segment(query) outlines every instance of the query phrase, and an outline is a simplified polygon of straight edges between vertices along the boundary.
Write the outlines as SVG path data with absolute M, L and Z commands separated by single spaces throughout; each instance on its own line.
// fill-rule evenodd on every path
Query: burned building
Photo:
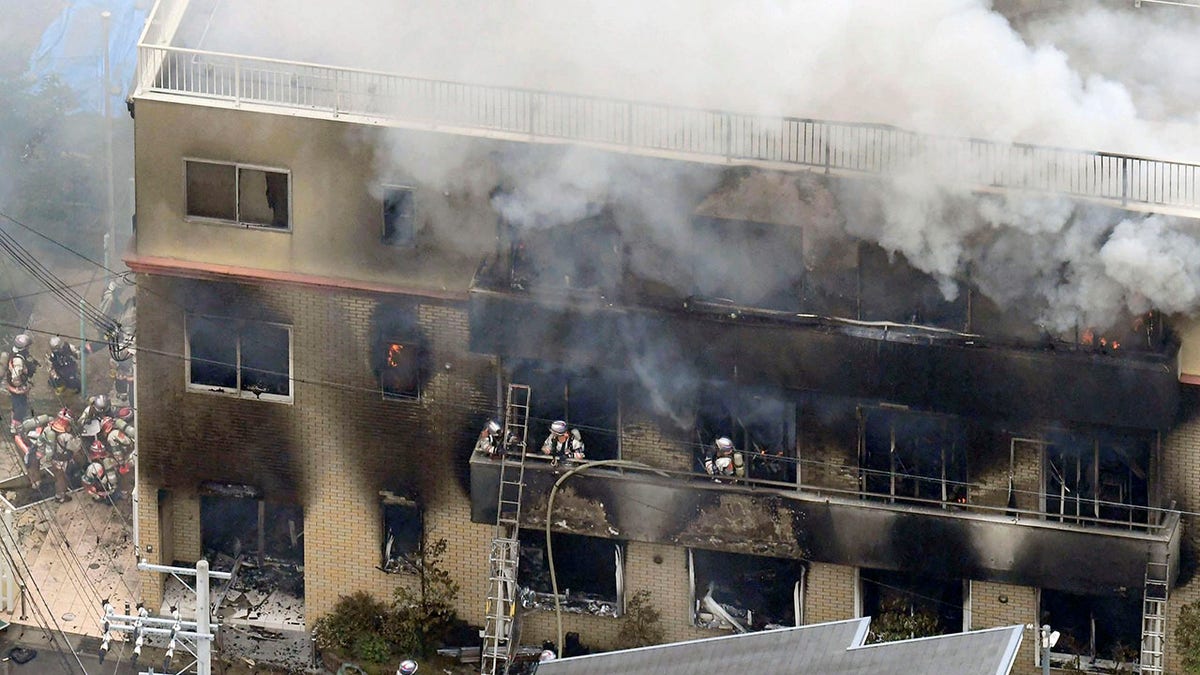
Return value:
M 869 615 L 918 617 L 929 633 L 1048 622 L 1068 636 L 1055 658 L 1102 666 L 1139 656 L 1145 673 L 1177 658 L 1161 630 L 1193 596 L 1194 535 L 1180 513 L 1199 507 L 1196 340 L 1186 323 L 1152 310 L 1097 326 L 1039 325 L 1036 303 L 1003 304 L 970 269 L 951 280 L 931 275 L 868 233 L 884 218 L 875 195 L 911 134 L 871 126 L 743 116 L 428 80 L 193 48 L 222 24 L 216 4 L 161 0 L 143 37 L 134 97 L 138 228 L 127 262 L 138 274 L 138 550 L 151 563 L 222 556 L 299 572 L 308 625 L 355 589 L 384 596 L 413 578 L 406 560 L 427 541 L 448 541 L 447 569 L 461 586 L 459 615 L 483 625 L 489 552 L 497 525 L 502 459 L 471 451 L 488 419 L 504 420 L 507 387 L 528 386 L 527 447 L 535 455 L 556 419 L 580 430 L 588 459 L 635 462 L 580 471 L 548 501 L 555 482 L 576 462 L 525 461 L 520 564 L 523 633 L 530 642 L 554 637 L 549 565 L 561 565 L 566 626 L 597 647 L 613 644 L 624 598 L 647 588 L 672 640 Z M 1169 169 L 1149 159 L 1079 153 L 1076 183 L 1047 171 L 1036 186 L 995 176 L 963 191 L 963 205 L 1008 189 L 1062 193 L 1078 214 L 1197 207 L 1194 181 L 1169 194 L 1144 190 L 1137 177 Z M 731 439 L 739 472 L 716 480 L 704 471 L 705 453 L 719 437 Z M 604 167 L 607 177 L 583 185 L 545 180 L 574 166 Z M 1033 673 L 1038 656 L 1027 640 L 1016 671 Z M 984 236 L 971 244 L 999 255 L 1005 241 Z M 147 600 L 156 602 L 160 581 L 146 576 Z M 550 520 L 554 561 L 539 533 Z M 551 192 L 557 208 L 537 206 Z

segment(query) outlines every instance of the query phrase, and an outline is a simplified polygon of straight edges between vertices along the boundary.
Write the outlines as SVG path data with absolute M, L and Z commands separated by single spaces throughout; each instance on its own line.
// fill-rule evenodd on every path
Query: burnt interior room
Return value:
M 381 493 L 380 507 L 383 530 L 381 557 L 381 569 L 388 573 L 397 573 L 415 570 L 414 561 L 416 556 L 421 550 L 423 542 L 423 515 L 418 503 L 414 500 L 393 492 L 385 491 Z
M 549 434 L 550 424 L 556 420 L 563 420 L 572 428 L 580 431 L 588 460 L 615 459 L 619 457 L 619 380 L 610 374 L 594 369 L 571 370 L 535 361 L 515 361 L 508 365 L 509 382 L 530 386 L 529 441 L 531 451 L 539 452 L 542 444 Z
M 252 497 L 223 494 L 204 494 L 200 496 L 201 544 L 205 557 L 213 563 L 214 569 L 228 570 L 236 559 L 241 557 L 246 565 L 273 565 L 300 568 L 303 564 L 304 545 L 303 536 L 303 511 L 301 506 L 268 502 Z
M 926 414 L 889 407 L 864 407 L 860 407 L 860 464 L 864 489 L 868 492 L 886 496 L 892 500 L 913 499 L 952 503 L 966 500 L 967 462 L 967 427 L 963 420 L 950 416 Z
M 689 563 L 694 591 L 693 606 L 695 624 L 706 627 L 730 626 L 736 630 L 753 631 L 797 625 L 797 609 L 802 600 L 802 580 L 805 573 L 804 562 L 797 560 L 756 556 L 696 549 L 690 549 Z
M 960 579 L 937 579 L 926 575 L 891 571 L 861 569 L 860 574 L 860 592 L 862 615 L 872 617 L 871 631 L 877 642 L 882 639 L 892 640 L 960 632 L 964 630 L 964 582 Z
M 1156 439 L 1152 433 L 1123 432 L 1105 429 L 1087 430 L 1051 430 L 1045 434 L 1044 459 L 1045 512 L 1051 517 L 1062 522 L 1085 522 L 1095 518 L 1131 523 L 1145 523 L 1148 513 L 1143 507 L 1148 505 L 1149 491 L 1148 476 L 1149 458 Z
M 1041 593 L 1040 608 L 1041 623 L 1050 625 L 1062 635 L 1052 652 L 1067 658 L 1052 657 L 1052 663 L 1056 665 L 1081 658 L 1081 667 L 1098 659 L 1126 664 L 1137 658 L 1141 641 L 1142 595 L 1134 591 L 1123 596 L 1099 596 L 1081 595 L 1043 589 Z
M 697 451 L 694 455 L 694 471 L 704 472 L 704 453 L 722 436 L 730 438 L 742 453 L 747 478 L 792 483 L 796 482 L 796 404 L 780 396 L 780 392 L 763 389 L 741 388 L 713 383 L 700 389 L 697 402 L 695 436 Z
M 621 604 L 624 544 L 615 540 L 564 533 L 551 533 L 551 539 L 557 583 L 564 611 L 612 616 L 621 614 Z M 554 608 L 553 589 L 544 530 L 521 530 L 519 537 L 521 550 L 518 571 L 518 584 L 522 590 L 522 600 L 525 607 Z
M 511 224 L 506 228 L 510 246 L 510 286 L 516 290 L 549 289 L 584 291 L 611 294 L 621 287 L 624 267 L 620 233 L 612 221 L 611 212 L 597 206 L 595 215 L 572 222 L 557 224 L 536 224 L 522 229 Z
M 801 308 L 804 291 L 803 230 L 797 226 L 783 226 L 763 223 L 696 216 L 692 222 L 692 260 L 694 284 L 693 294 L 707 299 L 724 300 L 739 305 L 794 312 Z

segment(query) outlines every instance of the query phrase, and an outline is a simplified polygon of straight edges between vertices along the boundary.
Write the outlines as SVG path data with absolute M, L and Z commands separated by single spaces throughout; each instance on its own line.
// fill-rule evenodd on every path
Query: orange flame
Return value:
M 395 343 L 389 344 L 387 362 L 389 366 L 394 368 L 400 366 L 399 358 L 405 346 Z

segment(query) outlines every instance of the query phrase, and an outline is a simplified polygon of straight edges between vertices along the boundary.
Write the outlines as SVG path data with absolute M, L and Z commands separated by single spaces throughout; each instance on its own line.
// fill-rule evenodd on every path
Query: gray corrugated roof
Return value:
M 541 664 L 537 675 L 611 675 L 618 672 L 627 675 L 706 675 L 741 672 L 840 675 L 899 675 L 955 673 L 961 675 L 1005 675 L 1011 670 L 1023 629 L 1022 625 L 905 641 L 862 646 L 870 620 L 865 618 L 837 622 L 720 637 L 563 659 Z

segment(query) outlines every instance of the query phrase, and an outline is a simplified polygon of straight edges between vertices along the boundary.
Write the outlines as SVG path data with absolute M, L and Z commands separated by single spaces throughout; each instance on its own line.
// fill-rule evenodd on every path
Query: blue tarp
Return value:
M 143 0 L 68 0 L 61 14 L 44 32 L 40 44 L 30 58 L 29 73 L 36 77 L 56 76 L 75 92 L 81 110 L 103 113 L 103 23 L 101 15 L 104 10 L 110 11 L 108 51 L 110 60 L 111 102 L 113 112 L 122 110 L 136 71 L 137 42 L 149 12 L 140 6 L 148 4 Z

